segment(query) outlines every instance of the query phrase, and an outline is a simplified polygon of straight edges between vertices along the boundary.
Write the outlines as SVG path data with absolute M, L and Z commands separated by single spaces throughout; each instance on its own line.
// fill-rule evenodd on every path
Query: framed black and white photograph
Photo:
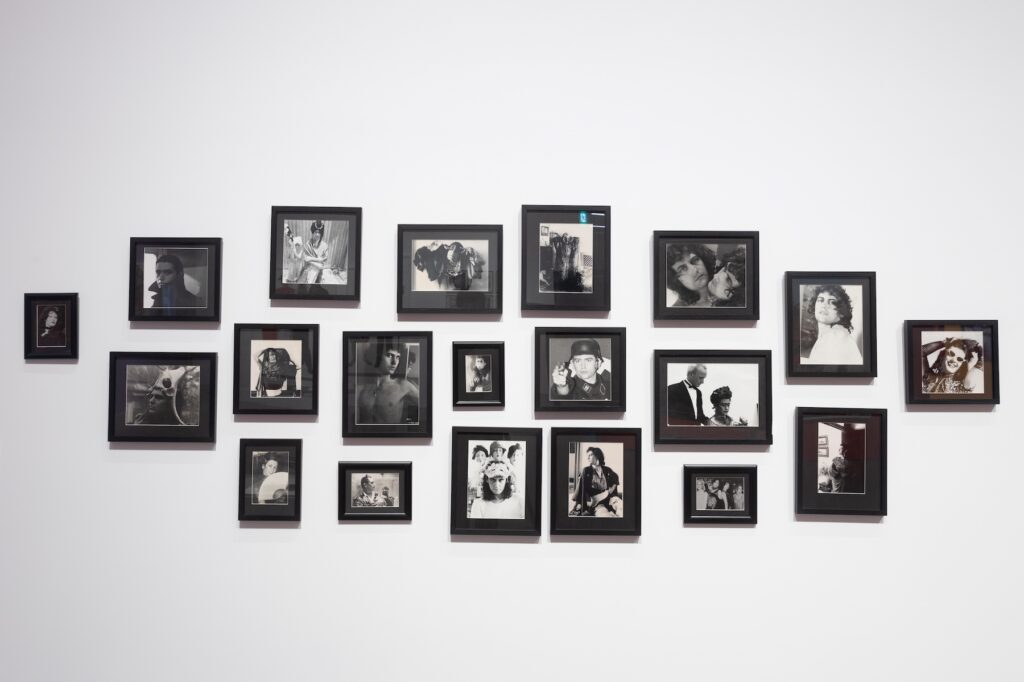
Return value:
M 502 225 L 398 225 L 397 313 L 443 313 L 500 315 L 502 311 Z
M 24 359 L 78 359 L 78 293 L 25 293 L 24 298 Z
M 887 442 L 885 409 L 798 407 L 796 413 L 796 513 L 801 514 L 829 514 L 886 516 L 886 458 Z
M 771 352 L 767 350 L 695 350 L 654 350 L 654 442 L 660 444 L 734 444 L 767 445 L 772 443 L 772 411 Z
M 217 353 L 110 352 L 109 376 L 108 440 L 112 442 L 214 442 L 216 431 L 216 387 Z
M 997 320 L 909 320 L 904 322 L 905 350 L 906 402 L 910 404 L 995 405 L 999 403 L 998 326 Z
M 220 322 L 222 240 L 218 238 L 134 238 L 130 239 L 130 255 L 129 321 L 171 321 Z
M 610 206 L 523 205 L 522 212 L 521 310 L 553 310 L 608 311 L 610 307 Z
M 343 437 L 431 437 L 432 430 L 432 332 L 343 332 L 343 392 L 344 398 Z
M 318 407 L 319 324 L 236 324 L 234 330 L 234 388 L 233 411 L 238 414 L 316 415 Z
M 625 364 L 626 360 L 626 329 L 621 327 L 567 328 L 537 327 L 535 331 L 535 411 L 564 411 L 623 412 L 626 408 Z
M 271 208 L 270 299 L 296 300 L 358 301 L 360 296 L 361 229 L 362 209 L 347 207 L 318 207 L 275 206 Z
M 503 342 L 454 342 L 452 346 L 453 406 L 457 407 L 470 406 L 485 406 L 503 407 L 505 403 L 505 362 Z
M 338 462 L 338 488 L 339 494 L 338 521 L 412 521 L 412 462 Z
M 451 535 L 540 535 L 542 430 L 538 428 L 490 428 L 452 427 Z
M 757 466 L 697 466 L 685 465 L 683 471 L 684 490 L 683 494 L 684 524 L 726 524 L 755 525 L 757 521 Z
M 298 522 L 301 516 L 301 485 L 302 441 L 298 439 L 240 439 L 240 448 L 238 521 L 275 521 Z
M 857 377 L 868 378 L 877 376 L 876 363 L 876 292 L 874 272 L 785 272 L 787 344 L 787 374 L 791 377 Z
M 759 232 L 669 231 L 655 231 L 653 236 L 654 308 L 653 317 L 657 320 L 759 320 Z
M 641 430 L 637 428 L 568 428 L 552 427 L 551 432 L 551 481 L 550 534 L 555 535 L 618 535 L 639 536 L 641 531 Z

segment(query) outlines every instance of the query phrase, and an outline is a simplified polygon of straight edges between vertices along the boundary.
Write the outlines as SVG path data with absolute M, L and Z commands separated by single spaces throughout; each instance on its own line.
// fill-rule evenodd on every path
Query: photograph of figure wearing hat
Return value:
M 550 339 L 550 359 L 554 364 L 551 374 L 550 399 L 554 401 L 607 401 L 611 399 L 612 391 L 611 359 L 607 357 L 606 349 L 611 350 L 612 339 L 608 337 L 596 338 L 558 339 Z
M 617 412 L 626 410 L 626 332 L 625 328 L 611 327 L 544 328 L 539 326 L 535 331 L 535 411 L 587 412 L 592 411 Z
M 477 519 L 525 519 L 527 441 L 497 441 L 469 440 L 467 447 L 468 464 L 467 471 L 467 501 L 466 518 Z

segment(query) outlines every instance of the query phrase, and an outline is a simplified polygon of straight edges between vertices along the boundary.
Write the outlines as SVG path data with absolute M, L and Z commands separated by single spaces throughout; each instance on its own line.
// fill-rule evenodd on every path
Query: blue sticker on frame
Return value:
M 588 216 L 586 211 L 580 211 L 579 214 L 579 223 L 584 224 L 588 222 Z

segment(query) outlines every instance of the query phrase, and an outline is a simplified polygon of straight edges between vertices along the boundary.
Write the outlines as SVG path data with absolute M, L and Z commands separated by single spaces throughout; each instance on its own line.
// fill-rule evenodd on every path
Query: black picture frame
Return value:
M 269 299 L 277 300 L 360 301 L 362 208 L 357 207 L 271 206 L 269 285 Z M 310 244 L 318 226 L 321 235 L 315 247 Z M 326 267 L 318 266 L 321 258 Z M 304 254 L 313 260 L 306 262 Z
M 538 412 L 624 412 L 626 408 L 626 327 L 536 327 L 535 332 L 534 375 L 534 409 Z M 592 355 L 595 341 L 600 352 L 594 384 L 577 378 L 574 357 Z M 556 370 L 565 377 L 568 394 L 559 396 L 555 376 Z
M 24 359 L 29 360 L 52 359 L 77 359 L 79 351 L 79 330 L 78 293 L 24 293 Z
M 129 287 L 129 321 L 154 321 L 219 322 L 221 317 L 221 286 L 222 238 L 151 238 L 131 237 L 130 242 Z M 158 285 L 161 270 L 166 270 L 169 281 L 162 287 Z
M 338 461 L 338 521 L 412 521 L 412 462 Z M 370 486 L 369 490 L 360 489 L 357 495 L 356 486 L 364 486 L 364 479 Z
M 452 407 L 505 407 L 505 361 L 504 342 L 452 342 Z M 476 359 L 483 359 L 488 364 L 479 368 L 475 366 Z
M 798 407 L 796 411 L 796 514 L 815 514 L 883 516 L 887 515 L 887 410 L 883 408 L 844 408 Z
M 318 414 L 319 362 L 319 324 L 279 324 L 235 323 L 234 331 L 233 414 L 314 415 Z
M 398 225 L 397 273 L 397 313 L 501 315 L 502 311 L 503 273 L 502 246 L 502 225 Z M 459 263 L 459 274 L 454 276 L 447 272 L 452 258 Z M 430 249 L 436 241 L 438 248 Z
M 432 436 L 432 332 L 397 331 L 385 332 L 345 332 L 343 334 L 343 437 L 428 438 Z M 403 383 L 396 387 L 401 395 L 389 395 L 378 387 L 385 385 L 388 363 L 386 345 L 397 344 L 399 358 L 395 376 Z
M 755 321 L 759 319 L 759 231 L 655 231 L 653 237 L 653 319 L 658 320 L 744 320 Z M 688 262 L 692 256 L 696 258 L 694 264 L 698 277 L 695 282 L 688 280 L 689 287 L 683 283 L 671 262 L 685 257 Z
M 542 467 L 543 441 L 541 428 L 473 427 L 452 427 L 451 510 L 450 535 L 500 535 L 539 536 L 541 531 Z M 489 485 L 489 480 L 499 481 L 498 475 L 505 477 L 505 485 L 497 494 Z
M 694 466 L 686 464 L 683 468 L 683 498 L 684 524 L 745 525 L 757 525 L 757 466 L 735 465 Z M 702 510 L 700 502 L 713 499 L 718 504 L 717 508 L 710 508 L 706 501 Z M 739 486 L 743 486 L 738 499 L 736 491 L 740 490 Z M 715 494 L 710 494 L 713 487 Z
M 998 405 L 999 400 L 998 320 L 905 320 L 904 326 L 905 382 L 905 399 L 907 404 L 938 405 Z M 935 354 L 942 350 L 954 354 L 952 361 L 961 363 L 959 368 L 950 377 Z
M 522 248 L 521 277 L 521 311 L 609 311 L 611 286 L 610 270 L 611 236 L 611 218 L 609 205 L 523 205 L 521 216 Z M 554 266 L 558 246 L 551 244 L 551 225 L 564 226 L 564 231 L 555 233 L 577 239 L 562 241 L 575 244 L 573 264 L 567 273 L 556 273 Z M 586 253 L 588 240 L 590 253 Z
M 216 438 L 216 401 L 217 353 L 125 352 L 110 352 L 108 416 L 108 442 L 184 442 L 213 443 Z
M 877 342 L 876 277 L 874 272 L 791 272 L 785 272 L 786 338 L 786 356 L 787 376 L 795 378 L 808 377 L 835 378 L 873 378 L 877 376 Z M 832 304 L 834 322 L 828 326 L 829 335 L 821 339 L 817 338 L 823 323 L 815 319 L 813 296 L 818 291 L 837 303 Z M 859 353 L 861 362 L 847 362 L 856 359 Z
M 606 428 L 576 428 L 552 427 L 550 434 L 551 470 L 550 535 L 640 536 L 641 532 L 641 478 L 642 438 L 641 429 L 624 427 Z M 588 496 L 580 482 L 585 480 L 588 450 L 595 447 L 601 448 L 605 460 L 604 467 L 613 471 L 619 492 L 600 499 L 600 493 Z M 584 501 L 579 505 L 581 513 L 588 506 L 593 508 L 593 514 L 575 513 L 577 490 Z M 600 492 L 612 492 L 611 477 L 606 470 L 604 478 L 609 487 Z M 619 516 L 598 515 L 597 507 L 604 507 L 606 513 Z
M 769 445 L 773 442 L 772 419 L 772 366 L 770 350 L 654 350 L 653 404 L 654 408 L 654 443 L 659 444 Z M 692 392 L 684 382 L 690 381 L 690 369 L 694 367 L 699 377 L 703 365 L 703 382 Z M 749 384 L 756 377 L 757 386 L 756 400 L 751 407 Z M 734 409 L 725 410 L 725 417 L 718 417 L 717 411 L 727 398 Z
M 262 521 L 297 522 L 301 519 L 302 439 L 240 439 L 238 521 Z

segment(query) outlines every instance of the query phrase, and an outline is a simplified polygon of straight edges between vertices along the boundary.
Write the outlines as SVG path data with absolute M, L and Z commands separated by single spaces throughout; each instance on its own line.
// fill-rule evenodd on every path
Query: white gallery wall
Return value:
M 6 258 L 0 270 L 4 391 L 0 445 L 0 678 L 7 680 L 522 679 L 526 676 L 611 679 L 912 680 L 1008 679 L 1015 673 L 1022 621 L 1021 365 L 1017 360 L 1024 324 L 1017 283 L 1024 202 L 1024 5 L 1017 2 L 71 2 L 4 0 L 0 4 L 0 197 Z M 653 349 L 772 349 L 774 445 L 763 447 L 652 447 L 651 364 Z M 637 541 L 561 540 L 548 536 L 548 427 L 615 424 L 643 427 L 643 534 Z M 451 426 L 544 426 L 544 532 L 540 539 L 469 541 L 448 536 Z M 889 412 L 888 516 L 881 521 L 795 518 L 793 414 L 797 406 L 883 407 Z M 869 270 L 878 272 L 878 377 L 873 381 L 785 381 L 782 274 L 787 270 Z M 760 230 L 762 319 L 756 324 L 654 325 L 651 313 L 651 232 L 657 229 Z M 341 439 L 341 331 L 387 329 L 434 331 L 434 436 L 429 445 Z M 395 316 L 396 226 L 401 223 L 504 224 L 504 314 L 499 322 Z M 612 305 L 607 318 L 519 313 L 520 208 L 523 203 L 594 203 L 612 206 Z M 216 351 L 220 359 L 215 446 L 107 444 L 108 353 L 112 351 Z M 271 205 L 361 206 L 364 211 L 361 305 L 272 305 L 267 297 Z M 902 322 L 910 318 L 998 318 L 1000 325 L 1002 404 L 994 409 L 908 409 L 903 402 Z M 595 325 L 628 327 L 628 409 L 620 419 L 534 418 L 531 381 L 534 326 Z M 318 322 L 322 327 L 319 419 L 233 417 L 231 407 L 232 328 L 235 322 Z M 128 323 L 128 245 L 131 236 L 223 237 L 223 309 L 221 325 Z M 236 521 L 239 438 L 298 437 L 304 442 L 302 523 L 285 528 Z M 681 472 L 683 464 L 757 464 L 760 520 L 756 527 L 683 527 Z M 414 517 L 409 524 L 337 523 L 338 460 L 412 460 Z M 25 362 L 22 357 L 23 292 L 80 292 L 81 342 L 78 362 Z M 450 342 L 504 339 L 509 367 L 505 410 L 452 411 Z

